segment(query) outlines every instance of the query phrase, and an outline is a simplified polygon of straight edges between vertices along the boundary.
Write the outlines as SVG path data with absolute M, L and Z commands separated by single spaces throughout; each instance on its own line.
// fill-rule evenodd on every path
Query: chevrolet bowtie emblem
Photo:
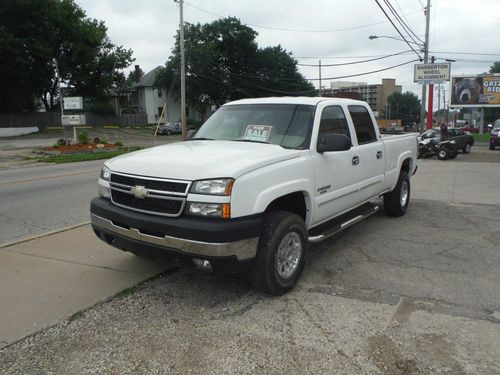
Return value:
M 132 188 L 130 191 L 135 197 L 141 199 L 145 198 L 148 194 L 148 190 L 143 186 L 137 185 L 133 187 Z

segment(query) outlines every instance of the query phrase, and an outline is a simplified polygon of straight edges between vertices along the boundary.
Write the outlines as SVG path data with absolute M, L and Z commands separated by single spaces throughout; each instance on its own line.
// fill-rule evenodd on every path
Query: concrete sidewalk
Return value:
M 0 247 L 0 323 L 0 348 L 5 346 L 63 320 L 75 313 L 90 307 L 99 302 L 104 301 L 122 291 L 171 268 L 170 264 L 156 260 L 143 259 L 114 249 L 97 239 L 89 224 L 73 229 L 11 245 Z

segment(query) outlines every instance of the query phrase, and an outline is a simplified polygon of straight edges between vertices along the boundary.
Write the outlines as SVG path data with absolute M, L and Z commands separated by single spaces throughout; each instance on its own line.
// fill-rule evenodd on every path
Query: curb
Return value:
M 90 220 L 85 222 L 81 223 L 71 226 L 54 230 L 35 235 L 18 240 L 13 241 L 0 244 L 0 249 L 8 248 L 21 243 L 27 242 L 41 238 L 56 234 L 74 229 L 90 224 Z

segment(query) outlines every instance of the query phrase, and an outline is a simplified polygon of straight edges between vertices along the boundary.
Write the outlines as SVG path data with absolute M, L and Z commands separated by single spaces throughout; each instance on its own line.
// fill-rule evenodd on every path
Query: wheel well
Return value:
M 294 192 L 281 197 L 276 199 L 269 204 L 265 211 L 266 212 L 281 210 L 287 211 L 295 213 L 301 217 L 305 222 L 306 218 L 306 214 L 307 210 L 304 195 L 302 192 Z
M 411 166 L 411 159 L 409 158 L 403 161 L 401 168 L 401 171 L 405 171 L 408 174 L 410 174 Z

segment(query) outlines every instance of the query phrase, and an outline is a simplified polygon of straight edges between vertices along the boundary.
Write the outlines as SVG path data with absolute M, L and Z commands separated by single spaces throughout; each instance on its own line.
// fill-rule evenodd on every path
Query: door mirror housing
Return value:
M 186 139 L 188 140 L 192 139 L 195 135 L 197 131 L 193 129 L 188 129 L 186 135 Z
M 324 135 L 320 135 L 319 142 L 317 145 L 317 150 L 319 153 L 340 151 L 344 151 L 349 150 L 352 146 L 351 140 L 345 135 L 341 134 L 326 134 Z

